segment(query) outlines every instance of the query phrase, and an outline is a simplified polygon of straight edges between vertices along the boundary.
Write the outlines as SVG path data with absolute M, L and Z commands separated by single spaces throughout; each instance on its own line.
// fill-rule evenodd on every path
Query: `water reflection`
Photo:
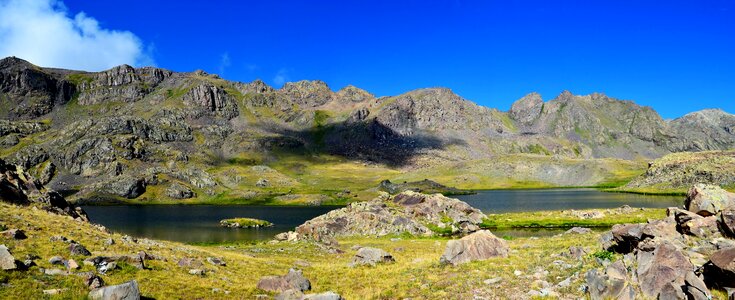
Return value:
M 241 206 L 236 205 L 224 206 L 198 205 L 172 205 L 168 206 L 94 206 L 84 207 L 92 221 L 106 226 L 113 231 L 125 233 L 134 236 L 185 242 L 219 242 L 264 240 L 271 239 L 275 234 L 290 230 L 310 219 L 337 208 L 336 206 L 324 207 Z M 482 191 L 474 195 L 455 196 L 486 213 L 520 212 L 525 211 L 601 208 L 615 208 L 626 204 L 635 207 L 664 207 L 680 205 L 682 201 L 681 197 L 650 196 L 615 193 L 606 193 L 591 189 L 557 189 L 553 190 L 504 190 Z M 220 227 L 219 222 L 222 218 L 247 217 L 266 220 L 276 224 L 272 227 L 255 229 L 233 229 Z M 566 229 L 513 229 L 495 231 L 496 235 L 501 236 L 506 235 L 516 237 L 539 236 L 548 236 L 562 233 Z
M 684 199 L 679 196 L 655 196 L 624 193 L 614 193 L 602 192 L 595 189 L 542 189 L 540 190 L 493 190 L 481 191 L 473 195 L 459 195 L 454 197 L 462 200 L 486 213 L 496 213 L 550 210 L 607 208 L 614 208 L 626 205 L 633 207 L 660 208 L 681 205 Z

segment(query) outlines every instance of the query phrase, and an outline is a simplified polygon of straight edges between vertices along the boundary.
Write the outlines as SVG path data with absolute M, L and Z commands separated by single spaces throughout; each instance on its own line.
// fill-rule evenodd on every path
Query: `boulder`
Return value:
M 702 216 L 708 216 L 717 214 L 725 208 L 735 204 L 735 193 L 728 192 L 718 186 L 702 184 L 695 184 L 687 193 L 687 197 L 685 201 L 685 206 L 688 211 L 696 213 Z
M 636 248 L 642 237 L 644 224 L 618 224 L 613 226 L 611 231 L 612 235 L 612 247 L 615 252 L 622 253 L 630 253 Z
M 19 229 L 12 229 L 0 232 L 0 235 L 8 239 L 12 239 L 19 240 L 26 239 L 27 237 L 24 231 Z
M 481 230 L 466 236 L 458 240 L 452 240 L 448 242 L 444 253 L 440 259 L 440 263 L 456 265 L 477 260 L 485 260 L 494 257 L 507 257 L 509 249 L 505 241 L 496 237 L 489 230 Z
M 735 288 L 735 248 L 725 248 L 727 249 L 722 249 L 715 252 L 711 255 L 710 260 L 704 267 L 704 276 L 708 286 L 714 286 L 722 288 L 728 287 L 729 288 Z
M 182 184 L 178 183 L 172 183 L 166 190 L 166 195 L 171 198 L 178 199 L 187 199 L 191 198 L 195 196 L 195 193 L 188 187 Z
M 735 237 L 735 206 L 734 206 L 723 209 L 721 213 L 719 221 L 722 232 L 730 237 Z
M 715 216 L 709 216 L 707 217 L 694 218 L 680 225 L 683 233 L 695 236 L 701 238 L 716 238 L 722 236 L 718 227 L 718 218 Z
M 9 250 L 5 245 L 0 245 L 0 269 L 5 270 L 13 270 L 18 268 L 16 261 L 14 257 Z
M 628 280 L 627 270 L 622 261 L 619 260 L 607 266 L 603 273 L 596 269 L 594 269 L 587 272 L 585 277 L 588 288 L 589 295 L 592 300 L 605 299 L 625 299 L 634 300 L 636 295 L 631 283 Z
M 286 275 L 282 276 L 266 276 L 260 279 L 257 284 L 257 288 L 263 290 L 273 292 L 282 292 L 293 289 L 301 292 L 311 290 L 311 284 L 309 280 L 305 278 L 300 270 L 290 269 Z
M 357 253 L 350 264 L 350 266 L 365 265 L 375 266 L 376 264 L 383 263 L 389 263 L 395 261 L 391 254 L 381 249 L 368 247 L 361 247 L 357 252 Z
M 92 290 L 102 287 L 105 284 L 103 279 L 97 275 L 92 272 L 88 273 L 85 273 L 84 277 L 84 281 L 87 286 Z
M 685 278 L 685 286 L 683 292 L 687 295 L 687 299 L 698 300 L 708 300 L 712 299 L 712 295 L 703 280 L 693 272 L 688 272 Z
M 217 257 L 207 257 L 206 260 L 211 264 L 217 266 L 226 266 L 226 265 L 225 261 L 221 258 Z
M 694 267 L 686 256 L 672 244 L 667 241 L 661 241 L 653 251 L 638 251 L 637 258 L 638 267 L 636 271 L 641 290 L 646 295 L 653 298 L 658 297 L 666 285 L 673 282 L 677 286 L 684 286 L 685 282 L 685 278 L 688 273 L 694 271 Z
M 177 264 L 180 267 L 195 267 L 195 268 L 204 266 L 203 265 L 203 263 L 195 258 L 186 257 L 181 259 L 180 259 Z
M 69 247 L 70 253 L 72 255 L 90 256 L 91 252 L 84 247 L 83 245 L 76 243 L 71 243 Z
M 90 300 L 139 300 L 141 297 L 138 284 L 136 280 L 131 281 L 121 284 L 98 288 L 93 290 L 87 295 Z

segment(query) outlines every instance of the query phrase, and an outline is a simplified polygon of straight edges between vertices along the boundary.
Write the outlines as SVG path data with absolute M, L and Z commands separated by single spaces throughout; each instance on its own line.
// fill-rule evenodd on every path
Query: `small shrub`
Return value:
M 601 250 L 591 254 L 592 256 L 593 257 L 598 258 L 604 260 L 612 261 L 614 257 L 614 253 L 606 250 Z

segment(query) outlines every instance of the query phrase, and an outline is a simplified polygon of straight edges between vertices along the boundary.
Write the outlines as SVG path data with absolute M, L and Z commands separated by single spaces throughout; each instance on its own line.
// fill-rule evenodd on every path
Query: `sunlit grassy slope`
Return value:
M 117 284 L 133 279 L 138 280 L 144 296 L 160 299 L 180 298 L 195 299 L 248 299 L 257 294 L 268 294 L 255 288 L 260 276 L 284 274 L 292 267 L 300 268 L 311 281 L 315 292 L 336 291 L 348 299 L 398 299 L 407 298 L 424 299 L 471 298 L 475 296 L 515 298 L 533 289 L 540 289 L 539 279 L 556 284 L 571 276 L 572 285 L 556 291 L 573 298 L 583 297 L 579 287 L 583 282 L 582 274 L 587 270 L 598 266 L 590 255 L 578 260 L 558 255 L 572 246 L 583 246 L 591 253 L 598 250 L 597 240 L 599 232 L 581 235 L 574 234 L 535 238 L 518 238 L 507 240 L 512 252 L 508 258 L 499 258 L 452 267 L 440 265 L 439 260 L 448 239 L 439 237 L 429 238 L 417 238 L 408 236 L 360 237 L 339 239 L 341 254 L 332 254 L 313 244 L 301 242 L 291 243 L 268 243 L 195 246 L 163 241 L 140 240 L 136 243 L 125 242 L 120 234 L 101 231 L 90 224 L 32 209 L 0 204 L 0 224 L 10 228 L 18 228 L 26 231 L 28 239 L 16 241 L 0 237 L 0 243 L 8 246 L 16 258 L 21 259 L 30 254 L 41 256 L 35 261 L 39 266 L 26 271 L 0 271 L 0 282 L 5 284 L 0 290 L 0 299 L 33 299 L 44 298 L 43 289 L 65 289 L 53 299 L 83 299 L 88 291 L 78 276 L 49 276 L 40 274 L 39 268 L 56 268 L 47 262 L 50 257 L 57 255 L 82 261 L 85 257 L 70 257 L 67 243 L 50 241 L 50 236 L 61 235 L 85 245 L 95 255 L 122 255 L 135 254 L 142 250 L 164 260 L 150 260 L 146 262 L 149 269 L 141 270 L 125 265 L 121 269 L 102 276 L 107 284 Z M 390 252 L 396 259 L 396 263 L 372 267 L 348 267 L 349 263 L 356 252 L 354 245 L 378 247 Z M 547 223 L 555 217 L 542 213 L 528 214 L 512 214 L 492 216 L 498 224 Z M 177 267 L 177 261 L 184 257 L 192 257 L 203 261 L 206 274 L 202 276 L 189 275 L 189 268 Z M 646 217 L 656 217 L 663 214 L 662 210 L 647 210 L 640 215 L 623 217 L 608 214 L 608 219 L 599 219 L 599 223 L 612 223 L 620 221 L 639 221 Z M 206 257 L 221 257 L 227 262 L 227 266 L 215 266 L 206 262 Z M 487 284 L 482 281 L 501 277 L 500 283 Z M 116 243 L 106 247 L 104 240 L 111 237 Z M 80 271 L 92 271 L 92 266 L 83 266 Z M 522 275 L 514 275 L 514 271 L 521 271 Z

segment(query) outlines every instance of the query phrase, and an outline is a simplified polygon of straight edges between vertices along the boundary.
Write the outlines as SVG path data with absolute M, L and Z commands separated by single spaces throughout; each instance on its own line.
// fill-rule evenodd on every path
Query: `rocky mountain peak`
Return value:
M 514 120 L 524 125 L 529 125 L 538 118 L 542 111 L 544 104 L 540 94 L 533 92 L 516 101 L 513 103 L 509 112 L 509 116 Z
M 339 90 L 336 94 L 337 97 L 342 100 L 348 102 L 362 102 L 375 99 L 374 95 L 362 89 L 356 87 L 352 85 L 349 85 Z
M 295 103 L 308 107 L 315 107 L 323 105 L 331 101 L 334 95 L 334 94 L 324 81 L 316 80 L 311 81 L 307 80 L 302 80 L 297 82 L 287 82 L 279 91 L 293 98 Z
M 270 93 L 275 91 L 275 89 L 264 82 L 260 79 L 257 79 L 249 83 L 238 83 L 236 86 L 242 94 L 255 93 L 259 94 L 266 93 Z
M 12 69 L 14 70 L 30 68 L 36 68 L 36 66 L 25 60 L 18 58 L 14 56 L 10 56 L 2 59 L 0 59 L 0 71 L 3 71 Z

